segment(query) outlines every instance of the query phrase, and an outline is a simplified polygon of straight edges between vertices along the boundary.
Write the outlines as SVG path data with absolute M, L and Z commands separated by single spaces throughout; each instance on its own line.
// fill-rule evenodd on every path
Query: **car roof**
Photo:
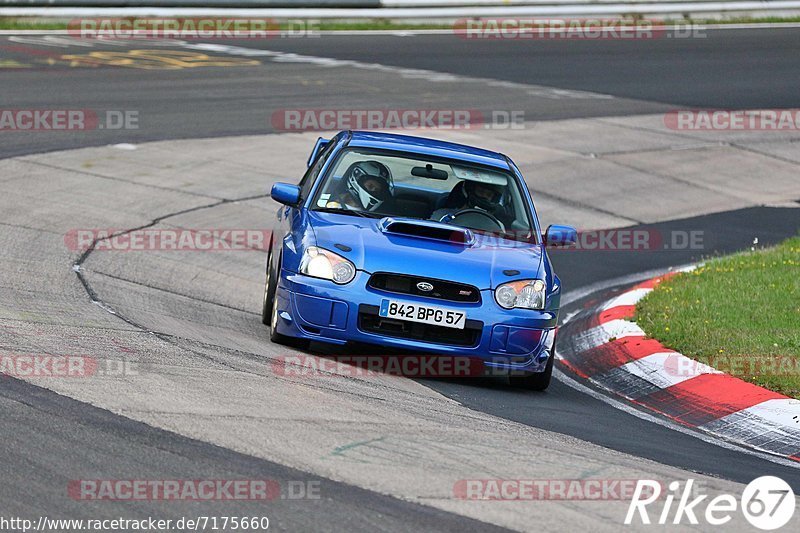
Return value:
M 506 170 L 510 169 L 506 156 L 500 153 L 461 144 L 422 137 L 369 131 L 351 131 L 351 137 L 348 145 L 354 147 L 363 147 L 423 154 L 464 161 L 500 168 Z

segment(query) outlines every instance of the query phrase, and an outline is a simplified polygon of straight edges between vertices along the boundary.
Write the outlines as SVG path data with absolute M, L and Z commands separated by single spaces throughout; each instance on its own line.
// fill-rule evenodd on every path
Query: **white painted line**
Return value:
M 728 416 L 706 423 L 699 428 L 705 432 L 719 436 L 733 442 L 743 442 L 753 448 L 770 453 L 786 456 L 796 456 L 800 451 L 800 411 L 798 407 L 800 400 L 786 398 L 765 401 L 758 405 L 732 413 Z
M 800 400 L 796 399 L 786 398 L 784 399 L 775 399 L 769 400 L 743 410 L 757 417 L 770 421 L 779 426 L 793 427 L 800 431 Z
M 562 317 L 561 324 L 559 325 L 563 326 L 570 322 L 574 317 L 580 313 L 580 310 L 574 310 Z
M 602 307 L 602 310 L 608 310 L 615 307 L 635 305 L 643 298 L 653 290 L 649 288 L 641 288 L 628 291 L 619 295 L 612 299 Z
M 593 389 L 576 381 L 556 367 L 554 374 L 556 379 L 567 386 L 635 417 L 667 428 L 692 437 L 704 442 L 729 450 L 738 452 L 757 457 L 776 464 L 793 468 L 800 469 L 800 463 L 775 455 L 746 448 L 707 434 L 696 431 L 639 410 L 628 404 Z
M 608 343 L 610 340 L 628 337 L 644 337 L 644 331 L 636 324 L 627 320 L 615 319 L 577 334 L 573 342 L 576 347 L 576 352 L 582 352 Z
M 308 55 L 213 43 L 196 43 L 184 42 L 182 46 L 188 49 L 227 54 L 236 56 L 255 57 L 269 57 L 273 62 L 282 63 L 302 63 L 315 65 L 326 68 L 347 67 L 379 72 L 391 73 L 409 79 L 423 79 L 430 82 L 473 83 L 485 85 L 491 87 L 523 91 L 526 95 L 558 100 L 569 99 L 615 99 L 610 95 L 583 91 L 563 89 L 483 78 L 465 76 L 428 70 L 389 66 L 381 64 Z
M 636 336 L 645 336 L 644 332 L 635 322 L 619 319 L 615 319 L 598 326 L 608 338 L 607 342 L 612 339 Z
M 675 271 L 685 273 L 691 272 L 695 270 L 699 267 L 704 265 L 706 263 L 700 263 L 698 264 L 693 264 L 681 267 L 676 269 Z
M 620 369 L 633 375 L 637 376 L 659 388 L 667 388 L 703 374 L 722 373 L 712 367 L 690 359 L 676 352 L 658 352 L 622 365 Z
M 562 308 L 567 306 L 577 301 L 599 292 L 615 287 L 643 282 L 656 277 L 661 276 L 673 271 L 680 271 L 683 269 L 691 267 L 693 265 L 681 265 L 677 267 L 663 268 L 655 269 L 643 272 L 600 281 L 568 291 L 562 296 L 561 303 Z

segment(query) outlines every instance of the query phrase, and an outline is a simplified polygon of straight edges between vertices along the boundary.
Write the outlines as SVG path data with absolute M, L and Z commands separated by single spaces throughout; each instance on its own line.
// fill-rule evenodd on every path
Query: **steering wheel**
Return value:
M 458 217 L 466 217 L 472 220 L 467 224 L 455 224 L 475 229 L 487 231 L 493 231 L 498 229 L 505 234 L 506 229 L 503 223 L 490 213 L 476 208 L 466 208 L 451 214 L 444 215 L 439 222 L 454 223 Z M 488 220 L 494 227 L 486 227 L 480 223 L 481 218 Z M 479 221 L 473 221 L 477 214 Z

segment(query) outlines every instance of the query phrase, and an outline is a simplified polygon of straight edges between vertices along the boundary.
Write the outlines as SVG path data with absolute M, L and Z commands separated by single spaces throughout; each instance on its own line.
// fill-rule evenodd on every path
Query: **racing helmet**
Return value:
M 351 196 L 367 211 L 374 211 L 392 196 L 393 184 L 390 171 L 385 164 L 372 160 L 355 162 L 349 167 L 346 173 L 346 187 Z
M 464 185 L 464 191 L 467 198 L 468 205 L 473 206 L 491 212 L 498 208 L 502 193 L 501 189 L 496 185 L 488 183 L 472 181 L 467 180 Z M 479 196 L 475 190 L 479 188 L 492 192 L 488 199 L 484 196 Z

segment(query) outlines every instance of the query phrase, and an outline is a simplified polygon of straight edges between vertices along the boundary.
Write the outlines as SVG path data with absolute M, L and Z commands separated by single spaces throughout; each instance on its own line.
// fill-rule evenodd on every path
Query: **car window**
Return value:
M 524 236 L 531 231 L 532 225 L 522 192 L 515 177 L 506 171 L 460 162 L 394 152 L 351 148 L 342 152 L 325 178 L 312 202 L 312 209 L 344 210 L 369 216 L 390 216 L 441 221 L 451 215 L 457 215 L 456 219 L 446 222 L 481 231 L 494 232 L 515 232 Z M 476 191 L 487 196 L 478 205 L 473 202 Z M 472 209 L 471 213 L 458 214 L 464 209 Z
M 335 178 L 340 179 L 345 171 L 355 162 L 367 160 L 375 160 L 384 164 L 389 168 L 395 185 L 408 189 L 418 188 L 438 192 L 449 192 L 460 181 L 447 165 L 436 162 L 418 160 L 402 156 L 394 156 L 382 154 L 374 154 L 367 151 L 360 151 L 353 149 L 344 152 L 333 171 Z M 448 178 L 444 180 L 438 180 L 416 177 L 411 174 L 412 168 L 416 166 L 424 166 L 429 163 L 432 168 L 443 171 L 448 173 Z M 328 185 L 332 185 L 334 181 L 328 180 Z
M 315 161 L 308 169 L 300 181 L 299 186 L 301 190 L 300 197 L 301 202 L 306 198 L 317 178 L 319 174 L 337 142 L 337 139 L 332 139 L 319 153 Z

